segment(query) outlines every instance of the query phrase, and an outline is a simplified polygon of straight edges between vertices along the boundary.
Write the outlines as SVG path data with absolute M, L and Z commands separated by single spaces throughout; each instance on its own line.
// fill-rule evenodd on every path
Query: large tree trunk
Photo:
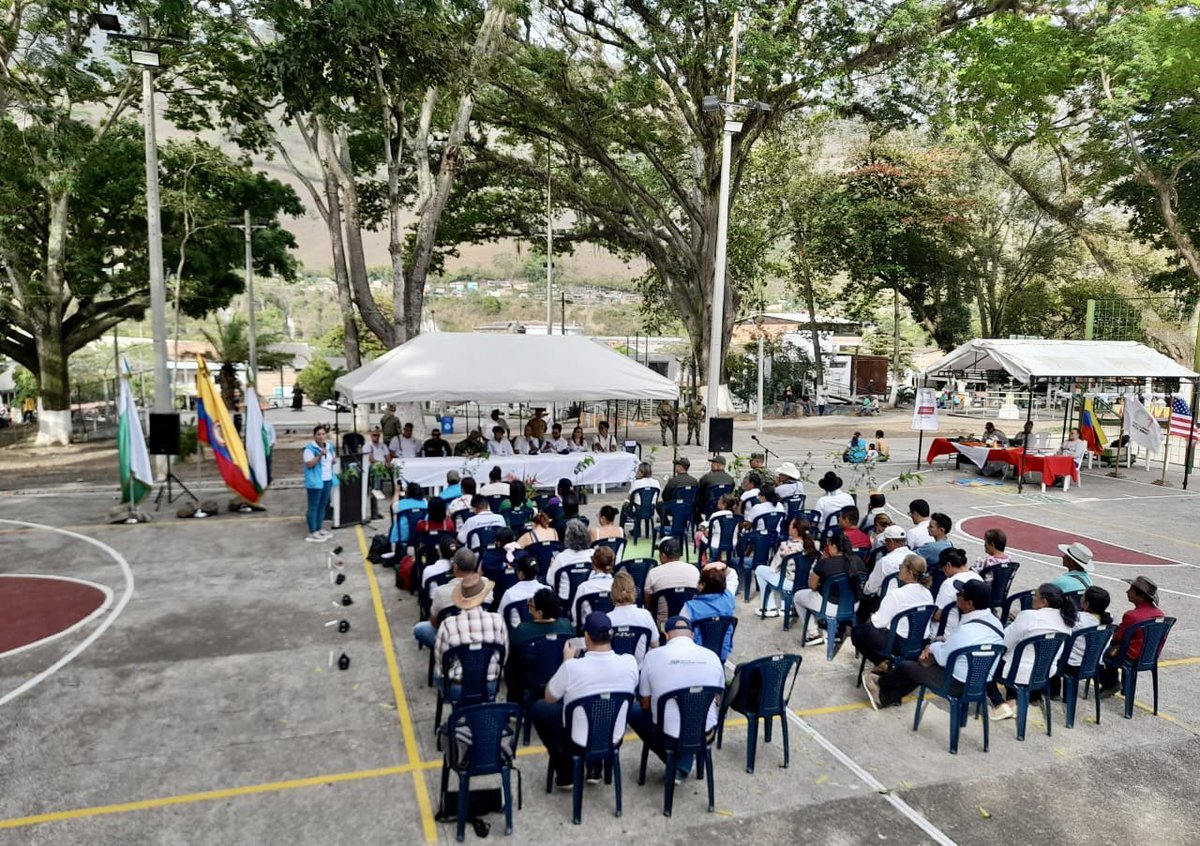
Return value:
M 328 214 L 326 221 L 331 243 L 335 284 L 344 335 L 344 348 L 348 369 L 352 371 L 361 366 L 361 356 L 358 331 L 353 304 L 351 299 L 349 278 L 346 265 L 345 248 L 343 238 L 342 211 L 337 182 L 333 173 L 327 169 L 324 175 L 325 196 Z
M 66 340 L 63 329 L 63 312 L 59 305 L 65 301 L 66 291 L 65 274 L 69 195 L 65 190 L 49 193 L 49 211 L 44 302 L 33 310 L 38 316 L 35 339 L 38 357 L 39 399 L 43 412 L 39 417 L 38 446 L 70 443 L 70 383 Z

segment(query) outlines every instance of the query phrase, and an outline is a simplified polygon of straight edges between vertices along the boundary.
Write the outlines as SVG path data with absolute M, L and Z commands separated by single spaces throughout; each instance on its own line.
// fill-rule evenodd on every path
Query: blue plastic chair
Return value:
M 419 532 L 414 544 L 416 563 L 423 567 L 436 561 L 438 557 L 438 547 L 442 539 L 455 536 L 453 532 L 436 531 Z
M 1122 656 L 1118 666 L 1121 672 L 1122 690 L 1125 706 L 1125 719 L 1132 719 L 1138 674 L 1147 671 L 1151 673 L 1153 688 L 1153 714 L 1157 716 L 1159 696 L 1158 671 L 1158 661 L 1170 630 L 1176 622 L 1176 618 L 1165 617 L 1136 623 L 1126 633 L 1119 646 L 1118 656 Z M 1128 659 L 1129 646 L 1138 631 L 1143 634 L 1143 647 L 1138 659 Z
M 975 703 L 983 719 L 984 752 L 988 752 L 989 730 L 987 703 L 987 686 L 994 674 L 994 668 L 1006 650 L 1004 644 L 984 644 L 960 648 L 947 656 L 946 670 L 942 686 L 938 688 L 919 686 L 912 730 L 918 731 L 926 691 L 946 700 L 950 706 L 950 754 L 957 754 L 960 731 L 966 723 L 970 704 Z M 952 691 L 958 685 L 952 671 L 960 660 L 966 662 L 966 680 L 957 694 Z
M 677 488 L 672 492 L 673 500 L 684 502 L 694 511 L 697 496 L 698 486 L 690 485 Z
M 529 640 L 519 646 L 516 658 L 520 663 L 524 692 L 522 703 L 527 718 L 524 724 L 524 744 L 529 745 L 532 722 L 528 717 L 533 704 L 544 697 L 545 687 L 563 662 L 563 648 L 568 636 L 561 633 L 551 632 Z
M 938 637 L 944 637 L 948 623 L 952 614 L 957 614 L 957 601 L 952 601 L 940 609 L 941 615 L 934 634 Z
M 441 609 L 435 622 L 435 628 L 440 627 L 441 623 L 450 616 L 454 616 L 461 613 L 461 609 L 454 605 L 450 605 Z M 435 660 L 436 648 L 430 648 L 429 653 L 427 672 L 427 685 L 431 687 L 434 685 L 434 678 Z
M 504 619 L 509 635 L 522 623 L 533 618 L 529 609 L 527 601 L 516 601 L 508 604 L 504 610 Z
M 514 508 L 509 511 L 507 515 L 508 524 L 513 531 L 516 537 L 520 537 L 528 528 L 532 524 L 535 513 L 533 508 L 527 505 L 520 507 Z
M 1064 650 L 1059 671 L 1063 685 L 1062 693 L 1066 709 L 1065 724 L 1068 729 L 1074 726 L 1079 687 L 1080 681 L 1084 682 L 1084 692 L 1086 697 L 1088 685 L 1094 686 L 1095 712 L 1096 725 L 1099 725 L 1101 716 L 1101 693 L 1099 685 L 1095 683 L 1099 671 L 1100 663 L 1116 629 L 1113 625 L 1084 628 L 1075 632 Z M 1069 664 L 1069 659 L 1077 641 L 1083 641 L 1083 654 L 1079 665 L 1073 674 L 1065 671 Z
M 927 628 L 936 608 L 933 604 L 911 607 L 896 615 L 889 624 L 888 639 L 882 651 L 894 667 L 900 660 L 915 660 L 922 652 L 925 644 Z M 867 658 L 863 654 L 860 664 L 856 681 L 856 687 L 861 687 L 863 674 Z M 907 635 L 903 636 L 899 635 L 899 628 L 902 622 L 907 622 Z
M 555 573 L 555 582 L 552 586 L 556 594 L 560 599 L 560 607 L 563 613 L 569 615 L 573 608 L 576 589 L 591 576 L 592 570 L 590 563 L 586 562 L 580 562 L 562 567 Z M 563 596 L 564 589 L 567 595 L 564 600 Z
M 898 582 L 899 574 L 898 572 L 887 575 L 881 584 L 879 594 L 879 598 L 882 600 L 886 595 L 889 589 Z
M 467 508 L 463 508 L 453 511 L 448 515 L 453 521 L 456 527 L 457 528 L 461 528 L 466 519 L 470 517 L 472 513 L 471 509 Z
M 471 530 L 467 536 L 467 547 L 474 551 L 478 552 L 483 549 L 493 546 L 495 542 L 495 537 L 498 531 L 499 527 L 494 525 L 488 526 L 479 526 Z
M 423 621 L 429 619 L 432 598 L 430 594 L 433 588 L 447 584 L 453 577 L 453 573 L 450 569 L 444 572 L 427 578 L 423 578 L 418 596 L 419 614 L 419 619 Z
M 411 508 L 403 511 L 396 515 L 397 521 L 405 524 L 405 540 L 402 545 L 403 549 L 396 549 L 401 556 L 407 552 L 407 547 L 413 544 L 418 533 L 416 529 L 418 522 L 427 519 L 427 509 L 421 508 Z M 395 531 L 393 538 L 394 542 L 401 546 L 399 538 L 399 531 Z
M 837 529 L 840 516 L 840 512 L 836 512 L 826 517 L 820 531 L 820 541 L 823 545 L 828 538 L 831 532 Z
M 743 536 L 743 547 L 742 554 L 738 556 L 737 564 L 743 589 L 744 600 L 749 603 L 752 584 L 756 583 L 753 574 L 758 566 L 769 564 L 773 556 L 777 543 L 777 538 L 772 534 L 756 531 Z
M 753 774 L 756 757 L 758 722 L 763 721 L 765 743 L 771 743 L 773 718 L 779 717 L 783 746 L 783 767 L 788 768 L 790 759 L 788 731 L 787 706 L 803 658 L 796 654 L 781 654 L 759 658 L 736 666 L 728 694 L 722 701 L 718 724 L 716 746 L 721 749 L 726 714 L 730 709 L 745 716 L 748 722 L 746 771 Z
M 992 592 L 990 606 L 993 611 L 998 611 L 1002 610 L 1020 565 L 1018 562 L 1009 562 L 1004 564 L 997 564 L 984 568 L 980 573 L 981 577 L 990 584 Z
M 656 505 L 659 495 L 659 490 L 652 487 L 646 487 L 633 492 L 632 497 L 634 504 L 630 534 L 635 543 L 639 541 L 642 535 L 653 538 L 656 513 Z
M 502 512 L 503 504 L 509 498 L 503 495 L 490 495 L 485 497 L 489 504 L 489 507 L 492 513 L 500 514 Z
M 657 618 L 659 611 L 663 611 L 664 620 L 679 614 L 685 604 L 696 595 L 697 590 L 693 588 L 677 587 L 661 590 L 653 594 L 656 607 L 648 610 Z
M 773 585 L 768 581 L 762 596 L 762 609 L 766 609 L 766 600 L 772 590 L 779 591 L 783 622 L 783 631 L 789 630 L 792 617 L 796 613 L 794 603 L 795 593 L 799 590 L 807 588 L 809 575 L 815 559 L 800 552 L 785 557 L 782 561 L 778 582 Z M 795 575 L 790 588 L 785 590 L 781 587 L 786 580 L 785 575 L 789 560 L 794 562 Z
M 520 706 L 514 703 L 486 703 L 458 708 L 450 715 L 445 731 L 448 741 L 442 767 L 441 800 L 443 811 L 448 797 L 450 772 L 455 771 L 458 776 L 456 839 L 462 843 L 469 811 L 469 790 L 471 778 L 493 775 L 500 775 L 505 817 L 505 835 L 512 834 L 512 808 L 511 773 L 514 769 L 516 739 L 521 731 L 522 715 Z M 518 770 L 518 809 L 522 806 L 520 774 Z
M 1027 590 L 1009 594 L 1005 599 L 1001 608 L 1001 613 L 1000 618 L 1002 623 L 1007 625 L 1014 611 L 1014 605 L 1017 611 L 1031 610 L 1034 590 Z
M 640 644 L 643 656 L 649 648 L 653 633 L 645 627 L 626 625 L 613 627 L 612 642 L 612 650 L 618 654 L 636 655 Z
M 1017 644 L 1005 674 L 1000 680 L 1017 694 L 1016 738 L 1019 742 L 1024 740 L 1029 705 L 1031 693 L 1041 691 L 1047 736 L 1052 736 L 1052 712 L 1048 689 L 1050 678 L 1056 673 L 1062 652 L 1070 637 L 1066 632 L 1050 632 L 1023 639 Z M 1034 659 L 1027 683 L 1019 684 L 1015 681 L 1025 649 L 1034 650 Z
M 725 561 L 732 566 L 734 562 L 738 527 L 741 521 L 737 515 L 729 515 L 709 518 L 707 522 L 708 538 L 707 545 L 709 562 L 721 560 L 723 555 Z M 715 545 L 712 541 L 715 536 L 719 539 Z
M 675 761 L 683 755 L 694 754 L 698 778 L 706 778 L 708 791 L 708 812 L 714 812 L 715 804 L 711 747 L 714 737 L 710 736 L 706 728 L 707 717 L 710 707 L 724 695 L 726 688 L 697 686 L 669 692 L 659 696 L 655 718 L 655 731 L 649 741 L 643 744 L 638 784 L 644 786 L 648 757 L 652 749 L 664 755 L 666 766 L 666 776 L 664 780 L 664 816 L 671 817 L 675 784 Z M 677 705 L 679 716 L 679 736 L 675 738 L 664 735 L 660 728 L 664 724 L 666 705 L 673 702 Z
M 723 660 L 728 653 L 727 644 L 731 648 L 738 621 L 736 617 L 730 616 L 714 616 L 692 620 L 695 641 L 700 645 L 711 650 Z
M 784 502 L 786 509 L 786 515 L 785 522 L 790 522 L 794 516 L 805 516 L 805 511 L 806 495 L 802 494 L 788 498 Z
M 614 816 L 620 817 L 622 813 L 622 792 L 619 754 L 624 732 L 616 733 L 617 726 L 627 718 L 629 707 L 634 698 L 632 693 L 620 692 L 605 692 L 573 700 L 564 710 L 564 725 L 571 727 L 576 710 L 583 710 L 588 728 L 587 741 L 583 746 L 572 744 L 573 785 L 572 808 L 572 824 L 581 824 L 582 801 L 585 769 L 587 765 L 602 764 L 605 784 L 613 784 L 615 796 Z M 547 792 L 552 792 L 553 766 L 547 766 Z M 612 739 L 617 733 L 617 741 Z
M 636 604 L 642 607 L 644 586 L 648 574 L 657 562 L 651 558 L 621 560 L 615 567 L 614 572 L 627 571 L 634 581 L 636 590 Z
M 733 488 L 732 485 L 716 485 L 707 489 L 705 498 L 701 505 L 701 516 L 705 518 L 714 511 L 721 497 L 732 492 Z
M 587 615 L 595 611 L 601 611 L 606 613 L 612 610 L 614 606 L 609 591 L 582 594 L 576 597 L 573 604 L 574 613 L 572 619 L 576 621 L 577 636 L 583 636 L 583 624 L 586 619 Z
M 504 664 L 506 651 L 505 645 L 492 642 L 465 644 L 447 649 L 442 656 L 442 674 L 439 680 L 435 713 L 435 729 L 441 725 L 444 704 L 449 703 L 455 708 L 491 702 L 496 694 L 489 690 L 488 671 L 494 657 L 502 670 Z M 460 680 L 451 681 L 451 672 L 455 664 L 461 667 Z M 494 682 L 498 687 L 499 677 Z
M 627 542 L 622 538 L 608 538 L 597 540 L 590 545 L 593 550 L 602 547 L 607 547 L 613 551 L 615 561 L 620 561 L 624 551 Z
M 843 573 L 832 577 L 827 580 L 821 591 L 821 606 L 816 615 L 826 623 L 827 660 L 832 661 L 835 655 L 837 634 L 842 624 L 852 625 L 856 622 L 855 605 L 855 594 L 851 587 L 850 577 Z M 811 609 L 806 608 L 801 632 L 808 632 L 808 623 L 814 613 Z M 836 601 L 832 597 L 836 591 L 837 597 Z
M 526 552 L 537 560 L 539 580 L 545 582 L 549 568 L 555 555 L 563 549 L 563 543 L 556 541 L 539 541 L 526 546 Z
M 657 550 L 660 541 L 667 537 L 674 537 L 680 541 L 685 560 L 689 560 L 690 555 L 689 550 L 692 545 L 690 541 L 693 510 L 692 504 L 682 500 L 676 499 L 665 503 L 662 522 L 655 529 L 652 541 L 652 550 Z

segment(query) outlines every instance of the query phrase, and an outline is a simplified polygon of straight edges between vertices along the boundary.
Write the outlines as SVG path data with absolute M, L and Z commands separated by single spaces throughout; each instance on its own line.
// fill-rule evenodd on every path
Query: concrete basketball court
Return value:
M 452 843 L 453 825 L 434 822 L 441 757 L 433 743 L 434 692 L 424 682 L 427 653 L 417 651 L 410 634 L 417 603 L 393 587 L 390 571 L 363 563 L 361 544 L 373 531 L 344 530 L 328 545 L 303 544 L 302 490 L 281 486 L 269 494 L 270 513 L 128 526 L 103 525 L 112 494 L 64 491 L 0 496 L 0 573 L 72 578 L 108 595 L 72 629 L 50 641 L 0 654 L 0 716 L 5 754 L 0 773 L 0 844 L 153 843 Z M 924 484 L 887 492 L 898 511 L 918 495 L 956 520 L 954 540 L 975 557 L 990 519 L 1023 538 L 1016 589 L 1030 588 L 1060 571 L 1046 544 L 1067 532 L 1107 545 L 1095 579 L 1112 593 L 1116 617 L 1126 608 L 1121 580 L 1143 572 L 1158 581 L 1166 613 L 1179 619 L 1164 652 L 1160 715 L 1149 714 L 1150 678 L 1140 678 L 1134 719 L 1123 720 L 1121 698 L 1106 700 L 1100 726 L 1081 702 L 1075 729 L 1064 729 L 1061 703 L 1055 704 L 1053 737 L 1046 737 L 1039 710 L 1031 710 L 1025 742 L 1016 742 L 1013 721 L 992 725 L 991 751 L 984 755 L 979 723 L 968 723 L 957 756 L 948 755 L 948 711 L 936 701 L 913 733 L 911 704 L 875 714 L 854 684 L 857 661 L 849 644 L 829 663 L 822 647 L 801 650 L 798 627 L 784 633 L 779 620 L 758 620 L 740 598 L 733 662 L 788 650 L 805 658 L 791 700 L 791 767 L 783 770 L 778 725 L 771 744 L 760 743 L 755 774 L 745 773 L 745 724 L 731 720 L 715 758 L 717 811 L 708 815 L 703 782 L 688 781 L 677 790 L 673 818 L 661 815 L 663 766 L 652 756 L 645 787 L 635 784 L 641 744 L 632 738 L 623 747 L 624 815 L 613 818 L 611 787 L 586 788 L 582 827 L 570 825 L 570 795 L 543 793 L 547 759 L 536 741 L 520 751 L 525 794 L 511 843 L 684 843 L 713 838 L 840 844 L 1124 842 L 1153 831 L 1159 844 L 1195 844 L 1194 775 L 1200 765 L 1200 719 L 1193 704 L 1200 695 L 1200 500 L 1178 488 L 1157 488 L 1136 468 L 1123 481 L 1085 470 L 1082 487 L 1042 495 L 1038 487 L 952 485 L 964 473 L 923 467 Z M 845 438 L 818 428 L 778 425 L 761 437 L 786 460 L 812 452 L 822 473 Z M 913 470 L 917 443 L 906 435 L 892 438 L 896 469 Z M 343 546 L 345 584 L 332 585 L 325 555 L 335 543 Z M 502 816 L 490 815 L 491 839 L 505 842 Z M 736 453 L 750 452 L 749 429 L 737 428 Z M 344 673 L 329 663 L 343 649 L 352 661 Z M 621 496 L 591 497 L 586 514 Z M 352 623 L 346 635 L 324 624 L 341 619 Z M 659 450 L 655 474 L 667 472 L 667 452 Z M 692 448 L 693 469 L 704 453 Z

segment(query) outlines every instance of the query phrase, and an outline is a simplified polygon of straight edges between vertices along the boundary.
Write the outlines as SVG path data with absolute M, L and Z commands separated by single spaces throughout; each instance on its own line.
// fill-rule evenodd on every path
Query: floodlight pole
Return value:
M 144 141 L 145 151 L 147 225 L 149 276 L 155 397 L 153 405 L 155 413 L 169 413 L 174 408 L 167 363 L 166 293 L 164 275 L 155 114 L 153 74 L 151 68 L 143 66 L 142 71 Z M 149 22 L 143 18 L 143 36 L 149 36 Z
M 553 234 L 552 211 L 552 184 L 551 157 L 549 147 L 547 144 L 547 178 L 546 201 L 546 249 L 547 253 L 546 262 L 546 335 L 552 334 L 552 324 L 553 300 L 552 296 L 553 280 Z
M 252 229 L 250 213 L 249 209 L 245 209 L 243 216 L 245 259 L 245 277 L 248 302 L 248 319 L 249 383 L 256 386 L 258 370 L 255 305 L 254 287 Z

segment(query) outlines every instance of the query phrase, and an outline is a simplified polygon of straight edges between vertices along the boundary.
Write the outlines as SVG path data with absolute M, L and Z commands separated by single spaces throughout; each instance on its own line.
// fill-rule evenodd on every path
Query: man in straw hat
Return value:
M 775 469 L 776 479 L 775 490 L 781 501 L 800 495 L 804 493 L 804 487 L 800 480 L 800 471 L 794 462 L 785 462 Z
M 451 605 L 459 609 L 459 614 L 446 617 L 438 626 L 434 650 L 435 662 L 435 683 L 440 672 L 443 654 L 448 650 L 461 645 L 496 643 L 507 648 L 507 630 L 501 615 L 481 607 L 490 599 L 493 583 L 481 574 L 478 559 L 471 550 L 464 548 L 456 551 L 453 566 L 459 580 L 450 587 Z M 494 693 L 500 677 L 502 662 L 493 657 L 488 673 L 489 689 Z M 461 668 L 456 666 L 451 669 L 451 680 L 461 678 Z
M 1058 549 L 1062 555 L 1062 563 L 1067 571 L 1054 579 L 1051 582 L 1066 594 L 1082 592 L 1093 585 L 1090 574 L 1094 568 L 1093 561 L 1093 554 L 1089 547 L 1081 543 L 1075 542 L 1069 544 L 1058 544 Z
M 1136 660 L 1141 657 L 1144 638 L 1141 632 L 1136 633 L 1130 641 L 1127 652 L 1121 654 L 1121 644 L 1128 631 L 1136 624 L 1164 617 L 1164 613 L 1158 606 L 1158 589 L 1156 583 L 1143 575 L 1128 581 L 1126 596 L 1133 606 L 1123 616 L 1101 665 L 1098 679 L 1102 695 L 1111 695 L 1119 690 L 1119 666 L 1125 660 Z

